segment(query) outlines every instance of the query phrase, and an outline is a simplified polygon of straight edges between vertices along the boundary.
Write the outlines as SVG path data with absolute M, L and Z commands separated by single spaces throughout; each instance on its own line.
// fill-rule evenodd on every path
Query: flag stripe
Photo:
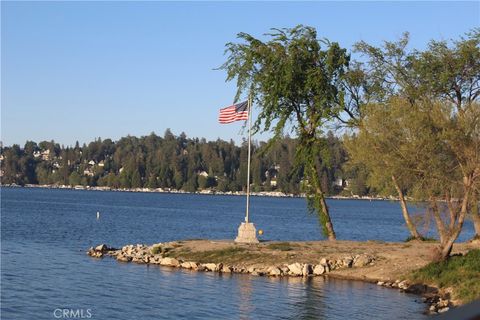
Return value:
M 221 124 L 226 124 L 231 123 L 235 121 L 248 120 L 248 105 L 247 101 L 220 109 L 220 113 L 218 119 Z

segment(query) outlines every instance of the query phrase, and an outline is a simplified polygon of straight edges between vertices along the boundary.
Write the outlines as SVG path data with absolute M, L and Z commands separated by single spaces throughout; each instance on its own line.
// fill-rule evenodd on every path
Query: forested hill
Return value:
M 124 137 L 117 141 L 98 139 L 82 146 L 77 143 L 74 147 L 64 147 L 53 141 L 36 143 L 28 140 L 23 148 L 18 145 L 3 147 L 1 151 L 1 183 L 23 185 L 27 184 L 60 185 L 107 186 L 113 188 L 137 188 L 144 187 L 195 191 L 209 188 L 220 191 L 239 191 L 245 188 L 247 176 L 247 155 L 248 147 L 245 142 L 239 147 L 232 141 L 217 140 L 211 141 L 195 138 L 189 138 L 183 133 L 176 137 L 168 128 L 163 137 L 152 134 L 138 138 L 133 136 Z M 286 136 L 269 147 L 265 142 L 253 143 L 251 179 L 253 191 L 268 191 L 275 190 L 287 193 L 299 193 L 304 182 L 302 168 L 294 170 L 297 141 Z M 345 189 L 347 177 L 351 190 L 356 194 L 366 193 L 364 178 L 358 177 L 358 169 L 347 173 L 343 168 L 346 158 L 346 154 L 340 140 L 329 132 L 324 139 L 325 150 L 318 156 L 318 160 L 322 165 L 319 173 L 324 188 L 332 195 Z

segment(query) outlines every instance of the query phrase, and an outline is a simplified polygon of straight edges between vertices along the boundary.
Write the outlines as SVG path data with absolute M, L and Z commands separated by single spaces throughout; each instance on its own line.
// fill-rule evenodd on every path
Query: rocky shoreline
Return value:
M 165 188 L 166 189 L 158 188 L 154 189 L 150 188 L 116 188 L 93 186 L 89 186 L 49 185 L 45 185 L 27 184 L 23 186 L 12 184 L 14 185 L 4 184 L 0 187 L 8 187 L 19 188 L 23 187 L 28 188 L 58 189 L 77 190 L 103 191 L 124 192 L 160 193 L 179 194 L 190 194 L 213 195 L 223 195 L 244 196 L 247 194 L 242 191 L 229 191 L 225 192 L 213 190 L 202 190 L 194 192 Z M 361 200 L 394 201 L 398 201 L 398 198 L 394 196 L 386 197 L 364 196 L 343 196 L 337 195 L 326 197 L 330 199 L 351 200 Z M 250 196 L 269 197 L 292 198 L 304 198 L 306 194 L 289 194 L 277 191 L 264 191 L 262 192 L 251 192 Z
M 234 273 L 249 274 L 253 276 L 284 277 L 306 277 L 325 276 L 357 280 L 362 280 L 361 278 L 344 276 L 335 272 L 344 269 L 360 269 L 374 266 L 379 257 L 368 253 L 363 253 L 345 256 L 341 258 L 324 257 L 319 259 L 317 264 L 313 264 L 300 262 L 286 263 L 249 264 L 247 260 L 236 263 L 222 262 L 201 262 L 170 256 L 170 253 L 177 247 L 178 241 L 168 243 L 159 243 L 149 246 L 144 244 L 128 245 L 118 249 L 102 244 L 91 248 L 86 252 L 90 257 L 99 258 L 107 256 L 115 258 L 119 262 L 155 265 L 187 269 L 200 272 Z M 380 286 L 397 289 L 404 292 L 422 295 L 422 301 L 428 304 L 428 309 L 425 313 L 432 314 L 447 312 L 453 305 L 449 298 L 449 294 L 441 293 L 438 289 L 424 284 L 410 283 L 406 280 L 398 279 L 394 281 L 383 280 L 363 279 L 368 282 L 375 283 Z

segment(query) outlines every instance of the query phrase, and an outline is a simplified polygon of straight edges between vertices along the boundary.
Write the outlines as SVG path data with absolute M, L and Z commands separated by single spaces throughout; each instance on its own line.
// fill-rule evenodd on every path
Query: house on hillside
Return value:
M 91 168 L 88 168 L 84 170 L 83 173 L 85 176 L 92 176 L 93 178 L 94 174 L 93 170 L 89 169 Z
M 50 151 L 48 148 L 47 150 L 43 150 L 41 153 L 41 156 L 42 160 L 46 161 L 50 160 Z
M 201 171 L 197 172 L 197 175 L 202 176 L 206 178 L 208 177 L 208 173 L 205 171 Z

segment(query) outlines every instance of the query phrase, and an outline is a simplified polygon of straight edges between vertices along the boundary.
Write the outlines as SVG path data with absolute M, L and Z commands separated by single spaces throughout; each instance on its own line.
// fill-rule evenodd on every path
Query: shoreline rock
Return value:
M 167 188 L 164 189 L 160 188 L 117 188 L 93 186 L 85 186 L 79 185 L 75 186 L 65 185 L 48 185 L 26 184 L 24 186 L 13 184 L 5 184 L 1 187 L 18 188 L 32 188 L 55 189 L 84 190 L 97 191 L 128 192 L 159 193 L 184 194 L 215 195 L 223 195 L 244 196 L 247 194 L 242 191 L 229 191 L 225 192 L 214 190 L 203 190 L 192 192 Z M 398 198 L 392 195 L 388 197 L 372 196 L 347 196 L 335 195 L 333 196 L 327 196 L 328 199 L 346 200 L 387 201 L 398 201 Z M 251 192 L 250 196 L 267 197 L 296 198 L 305 198 L 305 194 L 296 194 L 284 193 L 280 191 L 263 191 L 259 192 Z
M 227 265 L 223 263 L 201 263 L 193 261 L 185 261 L 172 257 L 168 257 L 168 253 L 172 247 L 168 244 L 160 244 L 162 243 L 149 246 L 142 244 L 124 246 L 120 249 L 116 249 L 105 244 L 101 244 L 95 247 L 91 247 L 87 252 L 88 255 L 95 258 L 101 258 L 107 255 L 113 257 L 118 261 L 123 262 L 132 262 L 142 264 L 148 264 L 166 266 L 187 269 L 197 271 L 202 271 L 224 273 L 245 273 L 260 276 L 270 276 L 274 277 L 285 276 L 303 277 L 320 276 L 325 275 L 334 270 L 344 268 L 363 267 L 372 264 L 376 257 L 364 255 L 358 255 L 337 260 L 325 258 L 321 258 L 317 264 L 313 264 L 296 262 L 292 264 L 265 265 L 254 265 L 246 268 L 241 265 Z M 361 261 L 361 263 L 355 263 L 355 261 Z

